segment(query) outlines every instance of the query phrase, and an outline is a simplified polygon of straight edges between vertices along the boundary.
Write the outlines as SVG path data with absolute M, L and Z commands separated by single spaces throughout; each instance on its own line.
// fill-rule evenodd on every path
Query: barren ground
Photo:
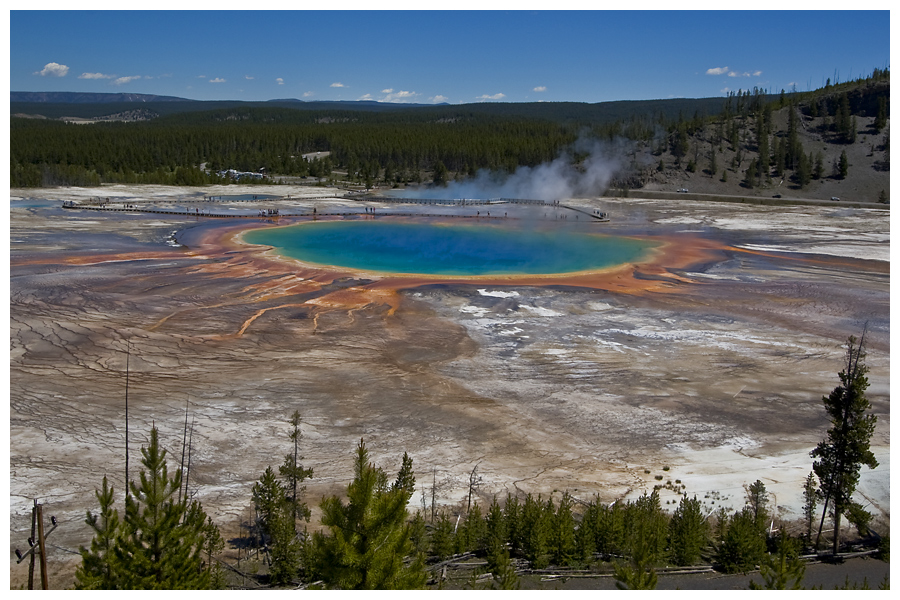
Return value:
M 49 555 L 53 587 L 72 586 L 77 547 L 91 542 L 83 517 L 104 474 L 123 492 L 125 341 L 131 342 L 129 397 L 132 477 L 153 423 L 175 461 L 180 459 L 185 404 L 194 422 L 191 490 L 230 540 L 249 516 L 251 486 L 269 464 L 276 468 L 290 449 L 288 416 L 296 409 L 303 415 L 303 463 L 315 470 L 306 494 L 314 508 L 323 495 L 340 492 L 351 478 L 353 450 L 362 437 L 376 463 L 395 473 L 405 450 L 414 460 L 418 485 L 412 508 L 430 500 L 434 482 L 438 503 L 453 507 L 465 502 L 469 472 L 478 465 L 480 502 L 508 492 L 571 493 L 582 500 L 633 498 L 663 483 L 662 504 L 677 503 L 676 490 L 702 498 L 709 508 L 742 506 L 745 484 L 763 480 L 782 519 L 799 517 L 802 481 L 811 470 L 810 452 L 828 427 L 820 399 L 839 383 L 844 341 L 868 324 L 869 398 L 879 421 L 872 445 L 881 466 L 863 472 L 858 496 L 876 515 L 881 529 L 889 525 L 889 212 L 823 207 L 773 207 L 703 202 L 597 198 L 565 201 L 568 205 L 611 212 L 612 222 L 566 225 L 617 234 L 654 236 L 669 243 L 652 264 L 630 266 L 611 274 L 528 280 L 422 280 L 329 270 L 274 259 L 235 240 L 234 227 L 266 226 L 262 221 L 64 210 L 60 201 L 102 196 L 138 204 L 222 194 L 292 194 L 289 202 L 209 204 L 211 210 L 255 211 L 269 206 L 288 212 L 363 212 L 363 203 L 337 199 L 329 188 L 180 188 L 111 186 L 100 189 L 10 190 L 10 550 L 26 547 L 34 497 L 60 520 Z M 461 216 L 476 209 L 369 204 L 384 218 L 392 211 Z M 545 217 L 544 209 L 508 205 L 509 223 Z M 25 582 L 27 565 L 10 565 L 11 587 Z

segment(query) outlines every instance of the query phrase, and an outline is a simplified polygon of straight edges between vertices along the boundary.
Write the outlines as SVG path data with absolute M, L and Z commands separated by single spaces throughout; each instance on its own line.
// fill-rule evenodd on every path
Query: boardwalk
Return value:
M 172 201 L 112 202 L 108 199 L 93 198 L 84 203 L 69 201 L 63 202 L 63 208 L 106 212 L 162 214 L 173 216 L 216 218 L 269 219 L 281 217 L 378 217 L 391 216 L 486 219 L 500 220 L 519 217 L 509 217 L 505 211 L 502 216 L 479 210 L 474 214 L 433 214 L 375 209 L 365 208 L 364 212 L 348 211 L 319 212 L 315 209 L 287 212 L 278 209 L 278 214 L 268 214 L 234 213 L 196 208 L 167 208 L 155 206 L 160 203 L 172 204 Z M 504 198 L 488 199 L 435 199 L 388 197 L 362 197 L 358 195 L 347 195 L 342 198 L 357 202 L 366 201 L 384 204 L 412 204 L 439 207 L 468 207 L 510 205 L 525 205 L 538 206 L 575 212 L 576 221 L 582 213 L 590 220 L 605 222 L 609 220 L 606 213 L 598 211 L 591 212 L 552 201 Z M 266 202 L 275 203 L 293 199 L 289 196 L 276 198 L 231 199 L 226 196 L 213 196 L 208 200 L 179 200 L 178 203 L 197 203 Z M 555 215 L 554 220 L 559 220 L 559 215 Z M 545 213 L 544 218 L 550 220 Z

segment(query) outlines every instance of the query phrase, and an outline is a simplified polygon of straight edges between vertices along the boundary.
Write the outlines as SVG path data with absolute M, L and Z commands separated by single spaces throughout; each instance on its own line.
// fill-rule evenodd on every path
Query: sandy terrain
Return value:
M 612 222 L 566 226 L 619 234 L 651 236 L 668 244 L 652 261 L 605 274 L 522 280 L 435 280 L 322 269 L 271 258 L 260 248 L 241 245 L 235 229 L 269 225 L 261 220 L 63 210 L 61 202 L 100 196 L 131 202 L 173 206 L 204 195 L 291 194 L 291 201 L 209 204 L 216 211 L 277 207 L 284 212 L 363 212 L 363 204 L 333 197 L 338 191 L 312 187 L 184 188 L 111 186 L 97 189 L 11 190 L 10 547 L 25 547 L 33 497 L 61 521 L 52 537 L 51 578 L 56 586 L 71 585 L 76 547 L 91 540 L 83 517 L 104 474 L 122 492 L 124 435 L 125 340 L 130 341 L 131 465 L 154 423 L 172 454 L 179 456 L 186 401 L 195 422 L 190 488 L 229 539 L 237 536 L 250 508 L 250 487 L 268 465 L 278 466 L 290 447 L 288 417 L 296 409 L 304 416 L 303 463 L 316 471 L 306 490 L 311 504 L 344 487 L 351 477 L 353 448 L 362 436 L 375 462 L 395 472 L 405 450 L 412 456 L 417 475 L 416 507 L 436 482 L 439 503 L 452 506 L 465 501 L 467 476 L 477 464 L 482 502 L 511 490 L 547 494 L 567 489 L 580 499 L 634 497 L 664 483 L 663 503 L 678 501 L 674 489 L 702 498 L 709 508 L 742 506 L 745 485 L 761 478 L 784 519 L 799 516 L 802 482 L 811 469 L 809 454 L 828 426 L 820 398 L 837 384 L 845 339 L 868 323 L 869 398 L 879 419 L 872 445 L 881 466 L 863 473 L 858 495 L 883 523 L 889 523 L 889 215 L 886 211 L 816 207 L 785 208 L 716 203 L 597 198 L 566 201 L 574 207 L 611 212 Z M 390 212 L 465 216 L 474 209 L 370 203 L 385 219 Z M 509 205 L 510 223 L 544 218 L 543 209 Z M 11 562 L 11 586 L 24 582 L 28 567 Z

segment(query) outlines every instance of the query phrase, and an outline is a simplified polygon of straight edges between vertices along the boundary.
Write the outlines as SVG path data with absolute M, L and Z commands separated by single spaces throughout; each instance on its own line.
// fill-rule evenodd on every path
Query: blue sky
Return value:
M 558 101 L 593 102 L 724 95 L 729 90 L 764 88 L 774 91 L 815 88 L 836 75 L 843 80 L 890 66 L 890 19 L 888 11 L 563 11 L 267 11 L 14 11 L 10 12 L 10 85 L 12 91 L 128 92 L 167 95 L 196 99 L 266 100 L 284 98 L 435 103 Z

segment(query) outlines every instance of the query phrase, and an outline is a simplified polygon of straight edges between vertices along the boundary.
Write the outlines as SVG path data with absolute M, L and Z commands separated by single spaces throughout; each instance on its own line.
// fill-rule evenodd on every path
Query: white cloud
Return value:
M 310 91 L 308 91 L 303 93 L 303 97 L 310 97 L 315 95 L 314 92 Z
M 250 80 L 256 79 L 253 76 L 245 75 L 245 79 Z
M 69 68 L 68 66 L 59 64 L 55 62 L 51 62 L 46 64 L 42 70 L 34 72 L 35 75 L 46 76 L 63 77 L 67 75 Z
M 137 79 L 141 79 L 143 77 L 138 75 L 139 76 L 126 76 L 117 78 L 115 81 L 111 82 L 112 85 L 120 85 L 125 84 Z
M 206 78 L 206 76 L 204 75 L 199 75 L 196 77 L 201 78 Z
M 726 65 L 725 67 L 711 68 L 706 71 L 706 75 L 720 75 L 724 74 L 728 72 L 728 68 Z
M 749 77 L 752 75 L 748 72 L 738 73 L 734 71 L 730 71 L 728 74 L 729 77 Z
M 335 82 L 330 85 L 330 87 L 335 88 L 341 88 L 345 87 L 345 85 L 339 82 Z
M 486 95 L 486 94 L 476 97 L 477 100 L 499 100 L 505 97 L 505 94 L 501 93 L 498 93 L 493 95 Z
M 537 86 L 533 88 L 533 91 L 538 92 L 544 92 L 547 90 L 546 86 Z
M 209 80 L 210 83 L 223 83 L 227 81 L 223 78 L 217 78 L 219 77 L 212 79 Z
M 415 99 L 419 94 L 415 93 L 417 92 L 403 91 L 402 90 L 395 93 L 389 93 L 383 98 L 379 101 L 386 102 L 400 102 L 409 101 Z
M 276 81 L 278 85 L 284 85 L 284 81 L 283 78 L 279 78 L 281 77 L 277 78 L 276 77 Z
M 115 76 L 99 73 L 89 73 L 85 72 L 78 76 L 79 79 L 111 79 Z
M 450 99 L 448 97 L 441 95 L 436 95 L 436 96 L 429 98 L 431 100 L 436 103 L 446 102 Z
M 389 89 L 384 89 L 380 92 L 384 94 L 389 94 L 393 92 L 393 89 L 391 88 L 387 88 Z
M 359 101 L 371 100 L 373 99 L 372 95 L 367 93 L 367 94 L 364 95 L 358 98 Z
M 724 93 L 726 94 L 732 91 L 730 88 L 726 86 L 726 87 L 720 90 L 720 93 Z
M 753 76 L 760 76 L 762 75 L 762 71 L 760 70 L 758 70 L 753 72 Z

